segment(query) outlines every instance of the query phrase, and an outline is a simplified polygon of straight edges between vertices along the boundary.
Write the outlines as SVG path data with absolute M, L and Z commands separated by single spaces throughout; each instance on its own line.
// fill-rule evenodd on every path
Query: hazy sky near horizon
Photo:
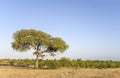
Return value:
M 0 44 L 1 42 L 0 49 L 0 58 L 35 58 L 35 56 L 33 56 L 33 52 L 31 51 L 23 53 L 18 52 L 12 49 L 11 44 L 13 40 L 12 36 L 17 30 L 26 29 L 34 29 L 43 31 L 52 35 L 52 36 L 59 37 L 63 38 L 68 44 L 69 48 L 65 53 L 57 55 L 55 58 L 67 57 L 73 59 L 79 58 L 84 59 L 88 59 L 92 60 L 96 59 L 103 60 L 119 60 L 120 62 L 120 1 L 118 0 L 0 0 Z

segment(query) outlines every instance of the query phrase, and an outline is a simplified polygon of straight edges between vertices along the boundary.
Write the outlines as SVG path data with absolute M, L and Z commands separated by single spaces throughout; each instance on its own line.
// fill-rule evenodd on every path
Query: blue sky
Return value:
M 12 36 L 15 31 L 22 29 L 34 29 L 43 31 L 52 35 L 53 36 L 61 37 L 62 38 L 68 43 L 69 47 L 69 48 L 65 53 L 57 55 L 55 58 L 67 57 L 72 59 L 76 59 L 77 58 L 95 60 L 95 59 L 104 60 L 119 60 L 120 62 L 120 1 L 118 0 L 0 0 L 0 43 L 2 43 L 2 45 L 0 45 L 0 58 L 35 58 L 35 56 L 33 56 L 32 51 L 21 53 L 16 51 L 11 48 L 11 43 L 13 40 Z M 47 57 L 50 58 L 52 57 Z

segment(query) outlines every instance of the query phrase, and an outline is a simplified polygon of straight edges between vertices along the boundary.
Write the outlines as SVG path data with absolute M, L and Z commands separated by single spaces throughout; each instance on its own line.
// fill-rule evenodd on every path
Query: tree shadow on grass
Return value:
M 4 64 L 0 64 L 0 67 L 4 67 L 2 66 L 6 67 L 9 66 L 18 68 L 27 69 L 34 69 L 34 67 L 23 65 L 16 65 Z
M 0 64 L 0 66 L 12 66 L 9 64 Z

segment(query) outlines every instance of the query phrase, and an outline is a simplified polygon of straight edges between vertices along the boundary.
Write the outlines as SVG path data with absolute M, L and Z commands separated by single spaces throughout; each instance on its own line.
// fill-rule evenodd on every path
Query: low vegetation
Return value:
M 110 60 L 106 61 L 92 60 L 83 60 L 79 59 L 75 60 L 71 60 L 68 58 L 62 57 L 64 58 L 62 58 L 58 60 L 54 59 L 55 60 L 39 60 L 39 69 L 50 69 L 65 68 L 76 68 L 74 69 L 81 68 L 96 68 L 100 69 L 113 68 L 120 68 L 120 61 L 112 61 Z M 0 59 L 0 64 L 5 64 L 13 66 L 26 67 L 34 67 L 34 61 L 36 60 L 32 59 Z

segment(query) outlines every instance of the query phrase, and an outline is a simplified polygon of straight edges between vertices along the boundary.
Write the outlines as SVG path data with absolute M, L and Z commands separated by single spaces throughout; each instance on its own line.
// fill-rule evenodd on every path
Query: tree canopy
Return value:
M 17 31 L 18 32 L 14 33 L 13 38 L 14 38 L 14 42 L 12 43 L 12 47 L 17 50 L 20 51 L 26 51 L 32 49 L 30 48 L 36 49 L 34 50 L 40 49 L 40 50 L 44 48 L 44 50 L 45 48 L 48 53 L 48 51 L 50 52 L 54 52 L 58 51 L 63 52 L 68 48 L 68 45 L 66 45 L 65 40 L 64 42 L 61 38 L 57 37 L 53 37 L 49 34 L 46 33 L 39 30 L 37 31 L 33 29 L 26 30 L 22 29 L 23 30 Z

